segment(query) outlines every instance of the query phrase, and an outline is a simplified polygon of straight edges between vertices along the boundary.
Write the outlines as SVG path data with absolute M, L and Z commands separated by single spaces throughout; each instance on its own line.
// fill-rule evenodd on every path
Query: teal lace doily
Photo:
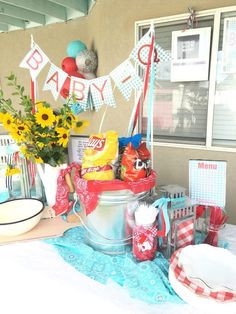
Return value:
M 137 262 L 134 258 L 131 252 L 120 255 L 108 255 L 95 250 L 86 244 L 84 240 L 85 230 L 81 227 L 76 227 L 69 230 L 61 237 L 43 240 L 46 242 L 53 245 L 66 262 L 73 266 L 76 270 L 101 283 L 106 284 L 111 279 L 129 291 L 130 296 L 151 304 L 167 302 L 184 303 L 176 294 L 169 283 L 168 274 L 169 262 L 165 259 L 161 253 L 157 253 L 156 258 L 152 261 Z

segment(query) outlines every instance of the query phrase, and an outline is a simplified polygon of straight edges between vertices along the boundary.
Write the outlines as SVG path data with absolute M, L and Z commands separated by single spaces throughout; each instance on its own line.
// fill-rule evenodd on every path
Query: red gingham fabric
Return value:
M 134 236 L 136 241 L 139 243 L 143 244 L 149 237 L 153 238 L 156 237 L 157 233 L 157 228 L 155 226 L 150 228 L 146 229 L 142 226 L 141 226 L 137 228 L 136 232 L 134 232 Z
M 198 295 L 203 296 L 209 298 L 211 298 L 220 302 L 232 301 L 236 302 L 236 292 L 234 291 L 230 292 L 225 290 L 218 291 L 214 290 L 214 291 L 205 285 L 201 284 L 203 285 L 197 284 L 189 279 L 186 275 L 183 268 L 178 265 L 179 257 L 183 248 L 180 249 L 176 251 L 175 251 L 170 260 L 170 268 L 173 272 L 175 276 L 175 278 L 185 286 Z
M 189 219 L 183 221 L 177 225 L 177 248 L 181 248 L 186 246 L 189 245 L 193 244 L 194 234 L 194 223 L 193 219 Z

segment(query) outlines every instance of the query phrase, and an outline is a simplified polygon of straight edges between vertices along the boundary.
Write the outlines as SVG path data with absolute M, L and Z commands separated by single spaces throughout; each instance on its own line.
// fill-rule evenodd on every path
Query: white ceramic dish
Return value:
M 215 247 L 210 245 L 204 244 L 198 245 L 191 245 L 184 248 L 181 252 L 179 259 L 179 266 L 182 267 L 185 273 L 191 281 L 195 281 L 196 283 L 201 285 L 205 285 L 213 291 L 223 290 L 227 290 L 236 292 L 236 256 L 229 251 L 223 248 Z
M 43 202 L 37 199 L 16 199 L 12 200 L 8 200 L 0 204 L 0 236 L 16 236 L 27 232 L 34 228 L 39 222 L 42 216 L 43 212 L 44 206 Z
M 199 311 L 199 314 L 220 314 L 224 313 L 231 314 L 236 314 L 236 302 L 227 302 L 223 303 L 216 301 L 213 299 L 207 298 L 196 294 L 186 287 L 180 282 L 176 279 L 174 274 L 172 270 L 170 268 L 169 271 L 169 280 L 171 285 L 175 291 L 179 296 L 182 299 L 188 304 L 190 305 Z

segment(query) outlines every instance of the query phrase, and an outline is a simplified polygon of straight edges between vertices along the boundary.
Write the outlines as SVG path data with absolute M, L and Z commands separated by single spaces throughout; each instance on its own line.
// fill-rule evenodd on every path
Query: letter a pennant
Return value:
M 141 79 L 140 78 L 136 73 L 135 69 L 131 62 L 128 60 L 126 60 L 112 71 L 110 75 L 114 81 L 117 87 L 120 91 L 127 101 L 129 100 L 133 89 L 137 89 L 142 88 L 143 84 Z
M 109 75 L 101 77 L 91 80 L 90 81 L 90 90 L 92 95 L 93 105 L 96 111 L 100 111 L 99 110 L 103 104 L 105 104 L 109 106 L 115 107 L 116 105 L 111 85 L 111 81 Z
M 55 100 L 57 100 L 58 97 L 62 87 L 68 75 L 62 70 L 53 64 L 52 63 L 47 76 L 47 77 L 44 84 L 43 90 L 50 90 Z
M 19 66 L 23 68 L 27 68 L 30 72 L 31 78 L 34 80 L 38 75 L 44 67 L 48 62 L 49 60 L 48 58 L 38 45 L 34 43 L 34 44 L 30 51 L 29 51 L 21 62 Z

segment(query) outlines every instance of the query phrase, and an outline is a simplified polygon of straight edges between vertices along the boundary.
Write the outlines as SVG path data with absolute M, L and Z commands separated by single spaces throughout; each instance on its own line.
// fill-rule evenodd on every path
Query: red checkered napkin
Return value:
M 232 301 L 236 302 L 236 293 L 235 291 L 229 292 L 229 290 L 221 290 L 217 291 L 210 288 L 203 284 L 202 285 L 192 281 L 188 278 L 183 268 L 179 266 L 178 261 L 179 263 L 179 257 L 183 248 L 182 248 L 175 251 L 170 260 L 170 269 L 172 270 L 174 274 L 176 279 L 180 282 L 186 287 L 190 289 L 191 291 L 200 296 L 202 296 L 216 300 L 221 302 Z
M 189 245 L 193 244 L 194 238 L 194 219 L 189 219 L 189 218 L 185 220 L 180 222 L 181 223 L 177 223 L 176 227 L 177 237 L 177 248 L 182 248 L 188 245 Z

